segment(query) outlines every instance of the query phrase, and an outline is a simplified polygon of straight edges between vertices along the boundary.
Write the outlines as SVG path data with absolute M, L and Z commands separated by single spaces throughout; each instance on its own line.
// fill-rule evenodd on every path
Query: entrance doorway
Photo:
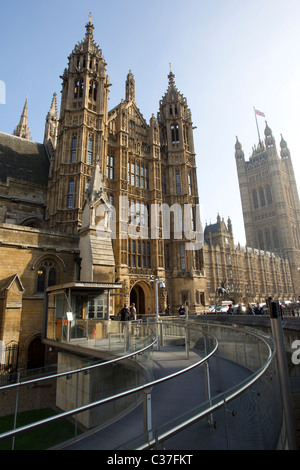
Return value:
M 41 338 L 39 337 L 34 339 L 33 340 L 29 345 L 28 352 L 27 369 L 29 370 L 31 369 L 35 369 L 44 367 L 45 347 L 43 343 L 41 342 Z
M 136 307 L 137 313 L 137 315 L 143 315 L 146 313 L 145 308 L 145 294 L 143 288 L 138 284 L 132 288 L 130 295 L 130 305 L 134 302 Z

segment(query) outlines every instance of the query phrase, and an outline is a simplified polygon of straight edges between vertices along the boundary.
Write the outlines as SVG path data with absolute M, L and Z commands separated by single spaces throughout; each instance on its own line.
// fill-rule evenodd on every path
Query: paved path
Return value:
M 229 411 L 220 410 L 212 417 L 218 424 L 217 428 L 208 425 L 206 418 L 190 426 L 164 443 L 164 449 L 182 450 L 219 449 L 235 448 L 239 449 L 250 448 L 254 449 L 264 448 L 265 444 L 256 429 L 256 400 L 249 391 L 249 396 L 244 404 L 244 412 L 234 416 Z M 153 428 L 162 427 L 168 428 L 167 424 L 205 401 L 203 367 L 199 366 L 184 374 L 154 387 L 152 393 Z M 101 450 L 132 449 L 136 448 L 136 437 L 143 434 L 143 404 L 116 422 L 92 434 L 66 446 L 65 449 L 72 450 Z M 164 347 L 159 351 L 153 351 L 154 370 L 156 379 L 173 373 L 199 360 L 199 354 L 191 351 L 189 360 L 186 359 L 184 348 L 176 347 Z M 212 357 L 210 364 L 211 392 L 213 397 L 219 393 L 220 379 L 217 371 L 221 369 L 222 383 L 222 389 L 226 390 L 232 387 L 248 376 L 249 372 L 244 368 L 225 360 L 219 360 L 220 369 L 217 368 L 216 360 Z M 252 427 L 255 429 L 255 435 L 248 434 Z M 226 431 L 226 425 L 230 432 L 230 440 Z M 223 414 L 226 413 L 226 421 Z

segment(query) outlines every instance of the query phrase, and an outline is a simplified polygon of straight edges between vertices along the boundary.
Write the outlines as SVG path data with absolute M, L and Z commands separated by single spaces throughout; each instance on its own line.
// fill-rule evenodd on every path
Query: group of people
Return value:
M 250 303 L 248 303 L 246 308 L 245 315 L 263 315 L 263 308 L 259 306 L 259 303 L 256 304 L 254 308 Z M 233 310 L 233 306 L 234 305 L 230 304 L 227 311 L 227 314 L 231 315 L 234 313 Z M 243 312 L 241 304 L 239 304 L 235 313 L 238 314 L 242 314 Z
M 132 303 L 129 309 L 128 304 L 124 304 L 124 306 L 120 311 L 118 316 L 121 322 L 122 321 L 128 321 L 137 320 L 137 313 L 135 305 L 135 303 Z M 186 311 L 184 306 L 182 304 L 178 310 L 179 315 L 185 315 Z M 170 304 L 168 304 L 165 310 L 165 315 L 170 317 L 171 313 L 171 308 Z
M 178 309 L 178 314 L 180 315 L 184 315 L 186 314 L 186 310 L 184 306 L 185 305 L 181 305 Z M 165 310 L 165 314 L 166 316 L 170 316 L 171 314 L 171 308 L 170 304 L 168 304 L 166 309 Z
M 124 304 L 124 306 L 119 313 L 120 321 L 128 321 L 137 320 L 137 313 L 135 305 L 135 303 L 132 303 L 130 307 L 130 310 L 127 304 Z

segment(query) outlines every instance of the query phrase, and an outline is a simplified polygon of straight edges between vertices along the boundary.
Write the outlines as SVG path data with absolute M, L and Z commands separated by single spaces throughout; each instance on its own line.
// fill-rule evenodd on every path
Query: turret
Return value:
M 244 152 L 243 152 L 241 143 L 239 141 L 237 135 L 236 137 L 235 152 L 235 156 L 237 161 L 244 161 Z
M 281 139 L 280 144 L 281 150 L 280 154 L 282 159 L 285 159 L 290 158 L 290 152 L 287 146 L 287 144 L 285 140 L 283 138 L 281 133 Z
M 50 140 L 50 142 L 54 150 L 56 149 L 57 140 L 58 124 L 59 118 L 57 108 L 57 97 L 56 93 L 54 93 L 50 109 L 46 117 L 45 131 L 44 136 L 44 145 L 48 145 Z
M 131 101 L 135 102 L 135 82 L 134 77 L 131 71 L 132 70 L 130 70 L 127 76 L 126 85 L 126 100 L 127 102 Z
M 31 138 L 30 131 L 28 125 L 28 99 L 26 96 L 26 100 L 25 102 L 20 120 L 18 124 L 13 132 L 13 135 L 29 140 L 33 140 Z
M 97 161 L 103 175 L 106 170 L 108 105 L 109 80 L 106 74 L 106 64 L 100 48 L 95 42 L 93 33 L 94 27 L 90 19 L 86 26 L 86 31 L 84 39 L 76 44 L 68 59 L 68 66 L 61 77 L 63 81 L 59 121 L 55 156 L 49 177 L 48 210 L 49 225 L 52 229 L 65 231 L 76 234 L 81 225 L 81 218 L 86 189 L 90 181 Z M 51 124 L 53 112 L 56 120 L 55 100 L 54 98 L 49 116 Z M 50 123 L 46 128 L 45 138 L 48 138 Z

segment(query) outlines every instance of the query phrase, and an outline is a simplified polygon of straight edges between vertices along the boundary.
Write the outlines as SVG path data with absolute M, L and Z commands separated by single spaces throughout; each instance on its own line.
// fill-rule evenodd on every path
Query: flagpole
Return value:
M 259 130 L 257 119 L 257 115 L 256 112 L 255 107 L 253 107 L 254 111 L 255 118 L 256 122 L 257 129 L 259 140 L 259 145 L 261 142 Z

